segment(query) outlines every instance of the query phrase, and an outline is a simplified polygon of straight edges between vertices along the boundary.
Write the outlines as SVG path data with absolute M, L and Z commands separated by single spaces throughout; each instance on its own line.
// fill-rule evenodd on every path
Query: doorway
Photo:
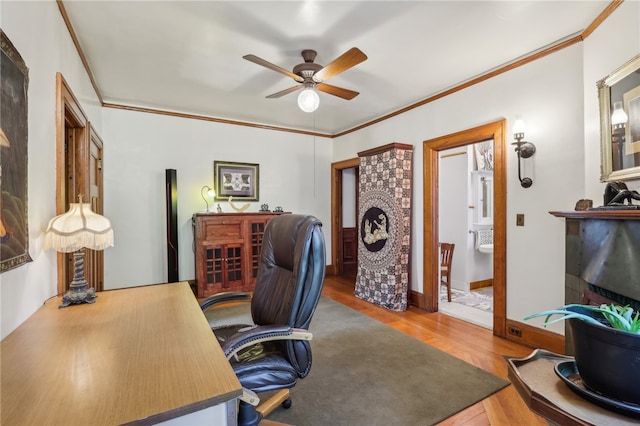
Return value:
M 344 175 L 345 171 L 353 169 L 355 172 L 355 185 L 353 197 L 355 199 L 355 213 L 357 218 L 358 206 L 358 199 L 359 193 L 357 176 L 359 175 L 360 158 L 354 158 L 334 163 L 331 164 L 332 170 L 331 174 L 332 180 L 331 194 L 332 240 L 332 246 L 331 250 L 332 256 L 331 266 L 333 275 L 354 274 L 357 272 L 357 222 L 354 229 L 345 228 L 343 201 L 345 197 L 344 190 Z
M 440 151 L 469 145 L 492 139 L 494 148 L 494 202 L 493 206 L 494 216 L 493 234 L 494 242 L 493 285 L 494 308 L 493 313 L 493 332 L 495 336 L 506 337 L 506 153 L 506 120 L 500 120 L 495 122 L 423 142 L 423 174 L 424 178 L 423 195 L 424 202 L 423 235 L 424 268 L 423 273 L 423 303 L 426 310 L 433 312 L 438 311 L 440 286 L 439 277 L 439 159 Z
M 493 140 L 480 143 L 439 151 L 439 240 L 441 247 L 450 247 L 442 244 L 447 243 L 453 248 L 451 270 L 446 270 L 445 277 L 452 287 L 441 285 L 438 311 L 488 329 L 493 330 L 493 238 Z
M 103 142 L 87 118 L 79 103 L 62 75 L 57 72 L 56 81 L 56 205 L 56 215 L 68 211 L 70 203 L 79 203 L 78 195 L 82 196 L 83 203 L 90 203 L 93 212 L 103 214 L 103 177 L 102 158 Z M 86 249 L 84 264 L 85 278 L 96 291 L 103 291 L 104 270 L 102 250 L 98 252 Z M 74 270 L 72 253 L 58 253 L 57 266 L 58 264 L 57 290 L 60 295 L 67 292 Z

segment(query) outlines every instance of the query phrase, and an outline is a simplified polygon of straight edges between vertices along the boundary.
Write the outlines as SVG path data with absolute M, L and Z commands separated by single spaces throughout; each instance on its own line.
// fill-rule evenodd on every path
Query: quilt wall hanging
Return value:
M 27 160 L 28 112 L 27 114 L 28 70 L 24 61 L 4 32 L 0 28 L 0 45 L 1 49 L 0 66 L 0 220 L 0 273 L 17 267 L 31 261 L 28 249 L 28 221 L 27 206 L 28 178 Z
M 408 293 L 410 286 L 412 184 L 412 165 L 413 145 L 393 143 L 378 148 L 358 153 L 360 160 L 359 174 L 360 184 L 358 223 L 359 228 L 358 241 L 358 267 L 355 290 L 355 296 L 394 311 L 404 311 L 407 307 Z

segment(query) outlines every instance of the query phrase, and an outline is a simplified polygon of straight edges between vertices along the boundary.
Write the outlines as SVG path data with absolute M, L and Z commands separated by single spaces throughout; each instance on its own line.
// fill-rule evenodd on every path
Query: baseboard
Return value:
M 565 339 L 563 335 L 513 320 L 506 319 L 506 339 L 512 341 L 534 348 L 542 348 L 560 354 L 565 354 Z
M 482 288 L 491 287 L 493 286 L 493 280 L 492 278 L 484 280 L 471 282 L 469 283 L 470 289 L 470 290 L 474 290 Z
M 337 275 L 337 268 L 333 265 L 327 265 L 326 268 L 326 275 Z
M 559 354 L 565 354 L 565 338 L 560 334 L 556 333 L 513 320 L 506 319 L 506 329 L 507 333 L 505 339 L 516 342 L 529 347 L 546 349 Z M 409 297 L 409 303 L 414 306 L 424 310 L 424 303 L 422 293 L 415 291 L 411 291 Z
M 420 309 L 424 310 L 425 308 L 424 300 L 423 298 L 423 294 L 416 291 L 411 290 L 409 295 L 409 299 L 408 301 L 409 305 L 412 305 L 417 307 Z

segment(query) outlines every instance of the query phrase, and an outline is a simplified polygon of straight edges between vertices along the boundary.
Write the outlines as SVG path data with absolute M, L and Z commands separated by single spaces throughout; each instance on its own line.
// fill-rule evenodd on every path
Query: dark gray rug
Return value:
M 406 335 L 380 322 L 323 296 L 311 323 L 313 359 L 312 369 L 308 377 L 300 381 L 291 391 L 292 405 L 290 409 L 279 408 L 269 415 L 268 419 L 300 426 L 327 425 L 385 425 L 429 425 L 437 423 L 505 387 L 509 382 Z

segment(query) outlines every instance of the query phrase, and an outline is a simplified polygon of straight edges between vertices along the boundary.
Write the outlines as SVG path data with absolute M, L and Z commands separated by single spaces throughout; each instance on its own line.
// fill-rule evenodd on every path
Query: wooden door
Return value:
M 88 171 L 89 189 L 89 199 L 85 202 L 90 202 L 92 210 L 96 213 L 103 215 L 103 185 L 102 162 L 102 153 L 103 145 L 102 141 L 91 125 L 90 130 Z M 96 251 L 87 249 L 85 257 L 85 278 L 96 291 L 102 291 L 104 286 L 103 284 L 104 276 L 104 254 L 102 250 Z
M 230 291 L 243 291 L 243 259 L 244 245 L 241 243 L 236 243 L 234 244 L 228 244 L 224 246 L 224 274 L 223 289 Z
M 350 228 L 342 228 L 342 265 L 343 267 L 342 274 L 353 274 L 357 273 L 358 261 L 358 243 L 357 228 L 354 227 Z
M 84 127 L 81 127 L 67 116 L 65 116 L 64 137 L 65 142 L 64 149 L 64 161 L 65 179 L 64 204 L 63 211 L 57 213 L 61 213 L 69 210 L 70 203 L 78 203 L 78 197 L 76 175 L 76 169 L 78 165 L 75 160 L 76 156 L 77 140 L 82 139 Z M 70 283 L 74 275 L 73 253 L 64 253 L 60 254 L 63 260 L 62 266 L 60 273 L 61 283 L 59 283 L 59 293 L 64 293 L 68 291 Z

